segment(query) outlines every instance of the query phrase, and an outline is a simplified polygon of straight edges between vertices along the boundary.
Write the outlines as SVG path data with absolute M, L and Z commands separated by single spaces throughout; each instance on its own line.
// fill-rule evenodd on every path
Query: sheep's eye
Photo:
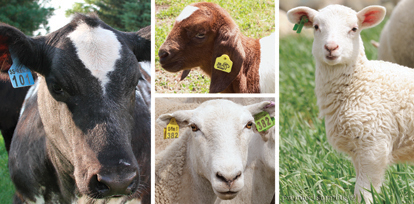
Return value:
M 318 25 L 314 25 L 314 29 L 317 30 L 319 29 L 319 26 Z
M 252 129 L 251 128 L 253 124 L 252 122 L 248 122 L 245 127 L 248 129 Z
M 195 132 L 199 130 L 200 129 L 196 126 L 198 125 L 192 124 L 191 124 L 192 131 Z
M 205 38 L 205 34 L 201 33 L 199 33 L 195 35 L 196 38 L 201 39 Z
M 351 29 L 353 30 L 351 31 L 356 32 L 357 30 L 357 28 L 355 27 Z
M 52 86 L 52 90 L 54 93 L 59 95 L 63 93 L 63 89 L 58 85 L 57 84 L 53 84 Z

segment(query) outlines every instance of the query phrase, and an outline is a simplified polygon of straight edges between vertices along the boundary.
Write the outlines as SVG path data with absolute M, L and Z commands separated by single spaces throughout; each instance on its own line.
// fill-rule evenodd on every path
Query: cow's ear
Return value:
M 181 110 L 173 113 L 160 115 L 156 122 L 162 127 L 165 128 L 170 122 L 171 118 L 175 118 L 177 123 L 178 124 L 180 128 L 188 127 L 189 123 L 189 121 L 191 118 L 194 112 L 194 110 Z
M 127 43 L 130 48 L 133 52 L 138 62 L 147 61 L 151 61 L 151 26 L 147 26 L 139 30 L 139 31 L 135 33 L 127 32 L 123 34 L 126 38 L 128 42 Z
M 8 71 L 13 63 L 19 63 L 23 65 L 32 70 L 44 75 L 48 73 L 50 65 L 46 59 L 45 49 L 46 49 L 45 43 L 46 39 L 45 37 L 40 37 L 32 38 L 27 36 L 16 28 L 12 26 L 2 23 L 0 23 L 0 68 L 2 72 Z

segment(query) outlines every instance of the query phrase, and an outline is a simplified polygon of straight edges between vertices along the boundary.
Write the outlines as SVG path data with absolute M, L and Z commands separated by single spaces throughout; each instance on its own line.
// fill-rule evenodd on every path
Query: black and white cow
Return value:
M 38 80 L 30 89 L 22 108 L 22 113 L 14 133 L 9 156 L 9 167 L 11 178 L 16 188 L 14 203 L 132 203 L 140 201 L 150 204 L 150 111 L 135 87 L 142 78 L 138 61 L 150 61 L 150 41 L 136 33 L 126 33 L 115 30 L 94 16 L 87 16 L 78 14 L 67 26 L 45 36 L 31 38 L 26 36 L 16 28 L 0 23 L 0 46 L 7 46 L 7 55 L 15 56 L 24 66 L 40 74 Z

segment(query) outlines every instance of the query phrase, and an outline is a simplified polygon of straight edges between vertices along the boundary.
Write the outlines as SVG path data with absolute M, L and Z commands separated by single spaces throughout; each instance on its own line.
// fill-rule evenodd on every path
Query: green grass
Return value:
M 180 73 L 170 73 L 161 68 L 159 62 L 158 51 L 160 47 L 165 40 L 172 28 L 176 18 L 186 6 L 197 1 L 183 0 L 157 0 L 156 5 L 155 46 L 155 54 L 156 58 L 155 70 L 156 74 L 155 81 L 155 90 L 159 93 L 209 93 L 210 80 L 200 69 L 192 70 L 185 80 L 179 82 Z M 264 0 L 251 1 L 237 0 L 228 1 L 224 0 L 217 0 L 213 1 L 207 1 L 216 3 L 228 11 L 244 35 L 254 38 L 261 38 L 269 35 L 276 30 L 274 20 L 275 16 L 274 11 L 275 5 L 274 1 Z
M 280 203 L 300 203 L 304 201 L 289 201 L 288 198 L 307 198 L 306 203 L 320 203 L 317 199 L 324 195 L 333 200 L 326 200 L 326 203 L 355 203 L 353 196 L 355 184 L 355 170 L 349 157 L 345 154 L 337 152 L 327 141 L 325 132 L 324 121 L 318 118 L 318 109 L 316 103 L 316 97 L 314 93 L 315 79 L 314 73 L 315 69 L 313 57 L 311 53 L 313 39 L 304 38 L 300 34 L 280 39 L 280 114 L 280 137 L 279 142 L 280 156 L 279 160 L 280 192 Z M 387 170 L 382 189 L 380 193 L 374 193 L 374 203 L 413 203 L 414 168 L 406 164 L 391 165 Z M 370 44 L 370 40 L 379 41 L 379 36 L 384 23 L 380 25 L 361 32 L 368 59 L 377 59 L 377 50 Z
M 7 153 L 4 145 L 4 141 L 2 136 L 0 133 L 0 203 L 5 204 L 12 203 L 12 199 L 14 194 L 14 187 L 11 181 L 8 168 L 8 155 Z

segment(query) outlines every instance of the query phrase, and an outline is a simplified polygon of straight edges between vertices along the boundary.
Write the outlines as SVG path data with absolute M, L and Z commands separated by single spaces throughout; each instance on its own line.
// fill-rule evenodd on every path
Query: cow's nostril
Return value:
M 160 50 L 159 53 L 159 57 L 161 58 L 165 58 L 169 56 L 169 53 L 168 52 L 164 50 Z

